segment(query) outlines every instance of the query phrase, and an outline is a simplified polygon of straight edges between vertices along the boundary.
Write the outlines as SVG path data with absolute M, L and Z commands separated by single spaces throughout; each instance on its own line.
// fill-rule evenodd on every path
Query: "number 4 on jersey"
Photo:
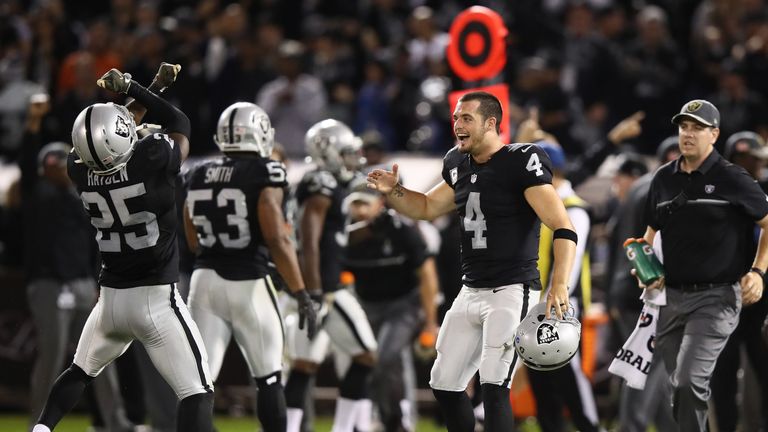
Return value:
M 467 232 L 473 232 L 474 234 L 471 240 L 472 245 L 472 249 L 487 249 L 487 238 L 483 234 L 487 229 L 487 224 L 480 206 L 480 192 L 470 192 L 468 198 L 466 205 L 465 216 L 463 220 L 464 224 L 464 230 Z
M 538 154 L 532 153 L 527 163 L 526 168 L 528 171 L 535 172 L 536 176 L 540 176 L 543 175 L 542 165 L 539 158 Z

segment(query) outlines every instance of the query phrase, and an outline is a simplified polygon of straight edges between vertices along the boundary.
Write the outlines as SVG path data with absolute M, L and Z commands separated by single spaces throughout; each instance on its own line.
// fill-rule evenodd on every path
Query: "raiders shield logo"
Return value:
M 537 332 L 537 342 L 539 345 L 552 343 L 554 341 L 559 340 L 559 336 L 556 328 L 551 325 L 547 323 L 543 323 L 538 327 Z
M 686 111 L 689 112 L 694 112 L 700 109 L 702 105 L 702 103 L 698 101 L 694 101 L 689 103 L 686 107 Z
M 457 181 L 458 177 L 458 169 L 457 167 L 450 169 L 450 176 L 452 184 L 455 185 Z
M 706 184 L 704 189 L 706 194 L 712 194 L 715 190 L 715 186 L 710 184 L 707 185 Z
M 269 119 L 265 116 L 261 116 L 259 120 L 259 126 L 262 132 L 262 133 L 267 134 L 270 128 L 270 123 Z
M 118 115 L 116 118 L 115 130 L 115 134 L 124 138 L 129 138 L 129 129 L 127 121 L 123 117 Z

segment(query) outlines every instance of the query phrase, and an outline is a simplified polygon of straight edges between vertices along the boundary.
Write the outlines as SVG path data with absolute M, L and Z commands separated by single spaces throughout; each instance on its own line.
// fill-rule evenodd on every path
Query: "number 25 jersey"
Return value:
M 446 183 L 454 189 L 456 206 L 461 222 L 461 245 L 463 284 L 474 288 L 490 288 L 539 279 L 537 267 L 540 221 L 523 194 L 528 187 L 552 183 L 551 163 L 545 152 L 534 144 L 508 144 L 495 153 L 485 164 L 475 163 L 469 154 L 461 154 L 455 146 L 444 156 L 442 176 Z
M 100 285 L 115 288 L 124 288 L 168 284 L 178 281 L 178 250 L 176 233 L 177 225 L 175 196 L 176 178 L 181 162 L 180 148 L 167 135 L 158 133 L 144 137 L 137 142 L 133 155 L 124 168 L 113 174 L 104 176 L 96 175 L 83 164 L 77 163 L 78 157 L 73 151 L 68 158 L 68 172 L 77 189 L 96 232 L 96 238 L 101 255 L 102 265 L 99 280 Z
M 195 268 L 206 268 L 215 270 L 222 278 L 229 280 L 256 280 L 268 274 L 270 255 L 262 235 L 257 212 L 260 194 L 265 187 L 287 188 L 285 167 L 283 163 L 251 154 L 242 154 L 235 157 L 222 156 L 199 165 L 189 174 L 187 204 L 187 209 L 196 228 L 200 251 L 195 263 Z

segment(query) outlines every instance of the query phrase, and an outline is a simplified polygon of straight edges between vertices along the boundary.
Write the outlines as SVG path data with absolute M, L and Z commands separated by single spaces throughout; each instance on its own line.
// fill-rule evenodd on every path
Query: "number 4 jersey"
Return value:
M 101 285 L 114 288 L 124 288 L 168 284 L 178 281 L 178 251 L 176 234 L 177 222 L 175 202 L 175 179 L 180 167 L 181 159 L 179 147 L 165 134 L 147 135 L 137 142 L 134 153 L 124 168 L 114 174 L 102 176 L 95 174 L 79 161 L 75 152 L 70 153 L 68 160 L 68 172 L 78 191 L 92 224 L 96 229 L 96 238 L 101 255 L 102 265 L 99 281 Z
M 552 183 L 551 163 L 546 153 L 534 144 L 508 144 L 490 157 L 488 162 L 481 164 L 474 162 L 469 154 L 462 154 L 455 147 L 447 153 L 444 159 L 442 176 L 446 183 L 454 189 L 457 211 L 461 220 L 462 244 L 462 267 L 464 285 L 475 288 L 490 288 L 539 279 L 537 267 L 540 221 L 524 196 L 524 192 L 528 187 Z
M 262 236 L 257 214 L 258 202 L 261 191 L 267 187 L 286 188 L 287 184 L 285 167 L 282 163 L 250 154 L 242 154 L 235 157 L 223 156 L 203 163 L 194 168 L 189 176 L 187 201 L 187 209 L 196 228 L 201 252 L 196 260 L 195 267 L 213 269 L 223 278 L 229 280 L 255 280 L 269 274 L 269 252 Z

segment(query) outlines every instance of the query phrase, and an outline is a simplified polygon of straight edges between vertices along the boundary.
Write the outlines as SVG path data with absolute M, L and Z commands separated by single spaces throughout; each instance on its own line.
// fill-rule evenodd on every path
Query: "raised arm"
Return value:
M 398 165 L 394 164 L 391 171 L 380 169 L 374 170 L 367 175 L 368 187 L 376 189 L 385 195 L 390 206 L 400 213 L 413 219 L 432 220 L 455 209 L 454 192 L 448 184 L 442 181 L 425 194 L 407 189 L 399 183 Z
M 569 303 L 568 289 L 567 285 L 575 257 L 577 237 L 564 205 L 554 188 L 551 184 L 543 184 L 527 188 L 524 193 L 526 200 L 544 224 L 554 232 L 553 250 L 554 258 L 550 292 L 547 297 L 547 315 L 554 306 L 558 318 L 562 318 L 562 313 L 566 311 Z
M 175 80 L 181 68 L 181 66 L 177 64 L 173 64 L 162 62 L 151 84 L 147 89 L 152 93 L 159 94 L 165 91 Z M 141 124 L 147 109 L 135 99 L 131 99 L 126 105 L 126 108 L 132 113 L 136 124 Z
M 116 69 L 111 69 L 97 81 L 97 85 L 105 89 L 120 93 L 124 93 L 133 98 L 156 116 L 168 135 L 180 148 L 182 161 L 186 159 L 189 151 L 189 137 L 191 129 L 190 121 L 183 112 L 136 82 L 132 81 L 129 74 L 124 74 Z

